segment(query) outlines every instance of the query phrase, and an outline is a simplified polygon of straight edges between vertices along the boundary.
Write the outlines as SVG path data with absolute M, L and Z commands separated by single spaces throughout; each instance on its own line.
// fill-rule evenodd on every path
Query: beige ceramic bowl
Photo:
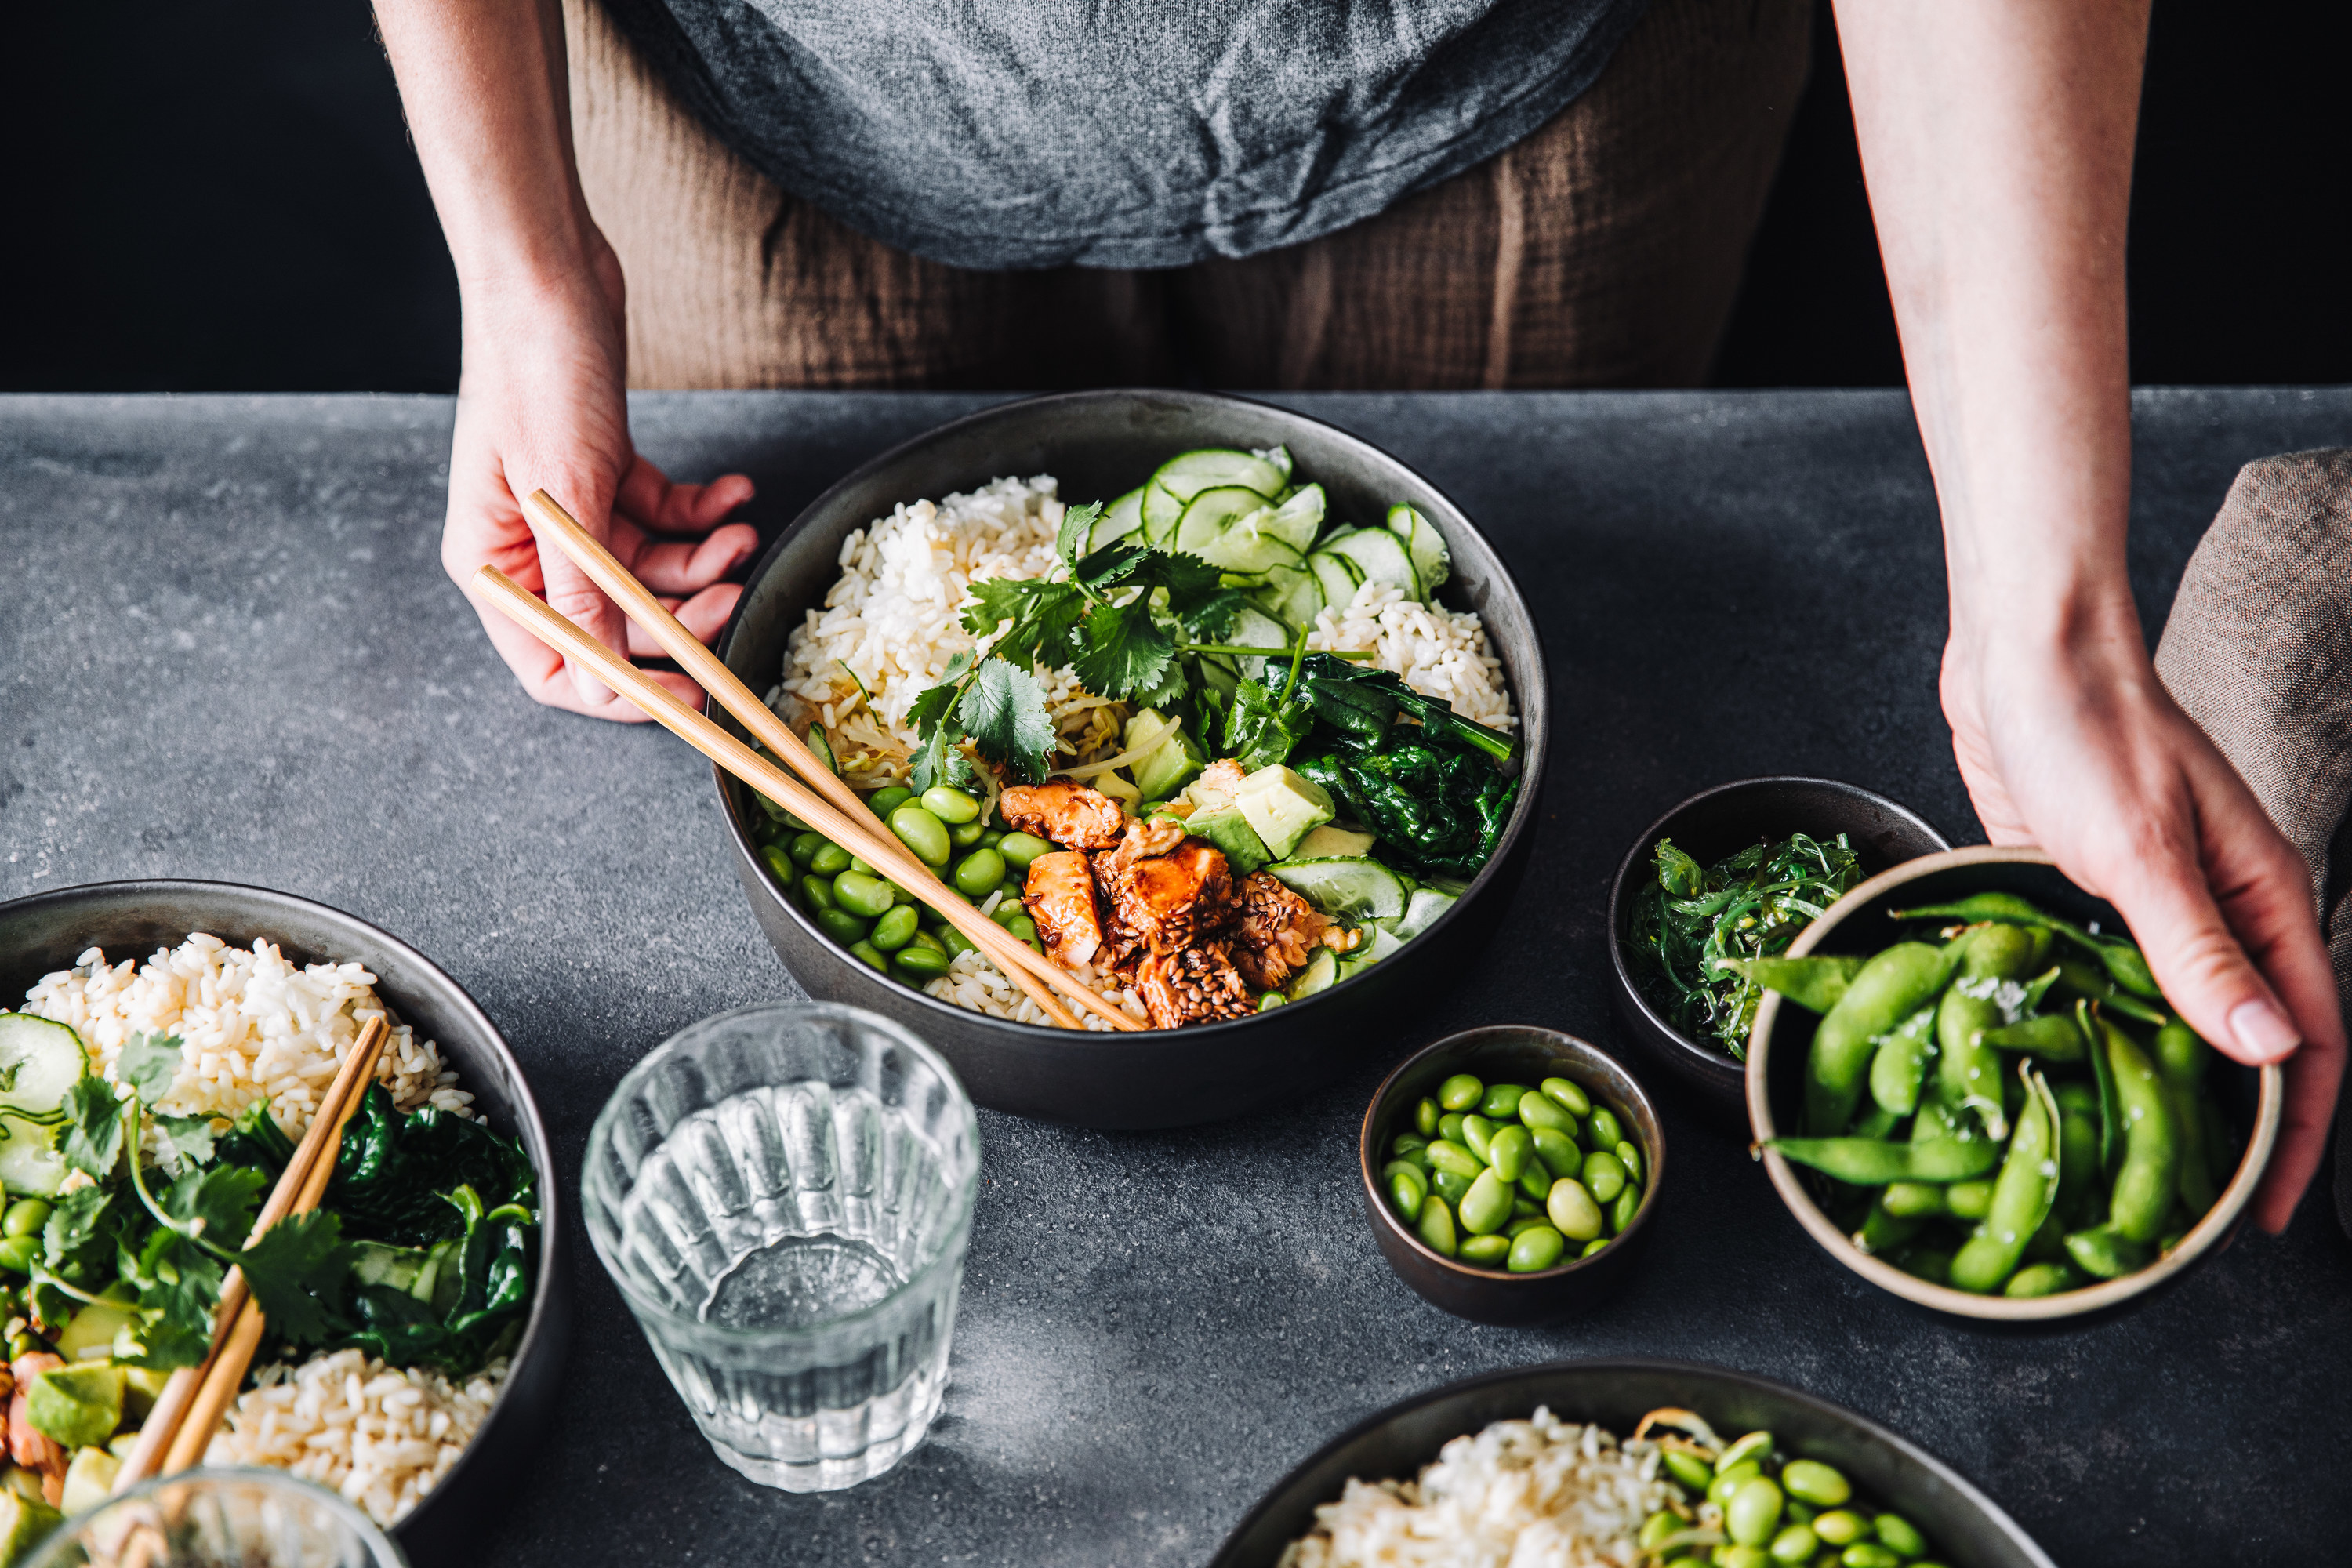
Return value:
M 1992 1324 L 2030 1325 L 2126 1310 L 2178 1279 L 2223 1247 L 2241 1220 L 2273 1152 L 2282 1114 L 2284 1073 L 2275 1066 L 2252 1070 L 2216 1055 L 2209 1083 L 2247 1141 L 2239 1165 L 2216 1204 L 2172 1250 L 2141 1271 L 2053 1296 L 2025 1299 L 1978 1295 L 1921 1280 L 1862 1250 L 1819 1206 L 1797 1168 L 1768 1149 L 1761 1157 L 1771 1180 L 1791 1214 L 1820 1245 L 1853 1272 L 1909 1302 Z M 2113 908 L 2070 883 L 2039 848 L 1978 846 L 1929 855 L 1893 868 L 1854 888 L 1799 936 L 1790 954 L 1872 952 L 1895 938 L 1898 928 L 1885 915 L 1887 909 L 1945 902 L 1990 889 L 2014 892 L 2079 922 L 2099 921 L 2108 931 L 2125 929 Z M 1777 1120 L 1801 1104 L 1805 1056 L 1816 1018 L 1769 994 L 1758 1011 L 1748 1056 L 1746 1094 L 1751 1129 L 1759 1144 L 1779 1135 Z

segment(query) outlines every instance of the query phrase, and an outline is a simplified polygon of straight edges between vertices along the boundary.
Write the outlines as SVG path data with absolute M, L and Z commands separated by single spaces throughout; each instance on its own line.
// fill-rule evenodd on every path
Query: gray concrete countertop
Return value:
M 1352 1184 L 1353 1133 L 1373 1085 L 1421 1037 L 1367 1039 L 1358 1069 L 1286 1113 L 1179 1133 L 1108 1135 L 983 1114 L 984 1173 L 945 1415 L 928 1447 L 891 1477 L 822 1500 L 761 1490 L 711 1458 L 578 1236 L 579 1326 L 561 1424 L 490 1543 L 495 1561 L 1182 1565 L 1202 1563 L 1263 1489 L 1328 1436 L 1388 1402 L 1474 1372 L 1583 1354 L 1637 1353 L 1711 1361 L 1789 1381 L 1888 1423 L 1965 1471 L 2067 1564 L 2352 1561 L 2352 1517 L 2322 1495 L 2352 1427 L 2352 1253 L 2316 1198 L 2282 1240 L 2252 1237 L 2138 1314 L 2082 1331 L 2002 1339 L 1915 1313 L 1849 1275 L 1809 1245 L 1736 1141 L 1699 1122 L 1612 1019 L 1602 928 L 1606 879 L 1634 834 L 1684 794 L 1736 776 L 1805 771 L 1848 778 L 1909 803 L 1958 840 L 1978 838 L 1935 700 L 1945 610 L 1937 523 L 1925 464 L 1897 394 L 1324 395 L 1286 400 L 1384 445 L 1451 491 L 1497 542 L 1543 622 L 1559 716 L 1543 823 L 1506 932 L 1446 1002 L 1461 1024 L 1523 1020 L 1568 1028 L 1618 1052 L 1663 1100 L 1675 1165 L 1643 1272 L 1603 1311 L 1544 1331 L 1481 1330 L 1428 1309 L 1379 1259 Z M 667 735 L 536 710 L 499 666 L 436 560 L 451 405 L 429 398 L 0 398 L 0 899 L 105 879 L 174 875 L 259 883 L 341 906 L 409 940 L 457 976 L 506 1032 L 530 1075 L 572 1186 L 593 1114 L 628 1063 L 708 1013 L 797 992 L 755 929 L 733 879 L 707 765 Z M 751 519 L 772 532 L 854 463 L 986 397 L 678 394 L 635 401 L 640 447 L 680 478 L 743 467 L 761 483 Z M 2239 464 L 2352 431 L 2352 391 L 2143 393 L 2131 570 L 2151 627 Z

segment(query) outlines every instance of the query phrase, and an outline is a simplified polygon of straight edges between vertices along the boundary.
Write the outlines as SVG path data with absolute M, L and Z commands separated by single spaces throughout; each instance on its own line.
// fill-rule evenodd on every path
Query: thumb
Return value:
M 534 521 L 532 526 L 543 578 L 543 594 L 547 603 L 604 645 L 625 656 L 627 652 L 627 624 L 619 608 Z M 518 500 L 542 487 L 599 542 L 609 542 L 613 484 L 587 475 L 574 473 L 518 487 Z M 593 712 L 611 708 L 621 700 L 587 668 L 567 659 L 567 669 L 580 700 Z

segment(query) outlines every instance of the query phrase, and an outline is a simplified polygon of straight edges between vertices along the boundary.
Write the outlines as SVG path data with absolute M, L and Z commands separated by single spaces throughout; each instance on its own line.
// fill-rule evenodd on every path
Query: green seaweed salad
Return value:
M 395 1366 L 430 1366 L 459 1377 L 511 1351 L 528 1317 L 539 1244 L 536 1171 L 520 1142 L 478 1121 L 433 1107 L 402 1114 L 382 1085 L 370 1085 L 344 1131 L 333 1175 L 316 1211 L 282 1219 L 247 1244 L 261 1204 L 295 1150 L 260 1100 L 235 1120 L 156 1115 L 147 1109 L 169 1090 L 183 1057 L 177 1037 L 137 1036 L 120 1053 L 117 1084 L 83 1068 L 51 1108 L 9 1104 L 4 1131 L 23 1148 L 7 1173 L 11 1195 L 0 1273 L 22 1279 L 5 1287 L 13 1358 L 45 1350 L 149 1376 L 203 1362 L 226 1268 L 240 1267 L 282 1358 L 354 1346 Z M 16 1034 L 52 1030 L 62 1037 L 47 1056 L 69 1063 L 83 1047 L 64 1024 L 0 1014 Z
M 1632 924 L 1638 982 L 1644 994 L 1677 1029 L 1696 1039 L 1711 1040 L 1741 1061 L 1764 988 L 1738 970 L 1737 962 L 1784 953 L 1801 931 L 1863 878 L 1858 858 L 1843 833 L 1826 841 L 1798 833 L 1783 840 L 1753 845 L 1705 868 L 1665 837 L 1655 847 L 1656 877 L 1636 890 Z

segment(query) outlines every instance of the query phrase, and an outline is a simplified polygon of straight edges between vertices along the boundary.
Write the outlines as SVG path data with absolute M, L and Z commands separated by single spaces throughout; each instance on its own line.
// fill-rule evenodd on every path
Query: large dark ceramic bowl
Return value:
M 1935 827 L 1901 805 L 1861 787 L 1835 780 L 1778 775 L 1738 781 L 1713 787 L 1685 800 L 1652 824 L 1630 847 L 1612 883 L 1608 916 L 1616 1009 L 1627 1030 L 1724 1122 L 1745 1125 L 1744 1065 L 1716 1045 L 1696 1039 L 1675 1026 L 1641 989 L 1632 931 L 1635 891 L 1654 875 L 1654 847 L 1666 837 L 1705 867 L 1763 840 L 1778 840 L 1799 831 L 1824 840 L 1843 832 L 1857 851 L 1864 876 L 1949 847 Z
M 205 931 L 236 946 L 268 937 L 291 963 L 359 962 L 376 976 L 376 990 L 400 1020 L 435 1042 L 492 1127 L 520 1138 L 540 1174 L 541 1260 L 530 1315 L 497 1402 L 457 1464 L 392 1531 L 408 1556 L 419 1564 L 467 1561 L 500 1516 L 546 1431 L 558 1395 L 571 1331 L 570 1270 L 564 1253 L 563 1189 L 553 1178 L 547 1134 L 521 1070 L 497 1029 L 458 984 L 414 948 L 352 916 L 289 894 L 239 885 L 186 880 L 139 880 L 68 888 L 0 904 L 0 1005 L 14 1005 L 47 973 L 71 968 L 81 952 L 97 945 L 115 963 L 176 945 L 191 932 Z
M 1348 1479 L 1411 1479 L 1451 1439 L 1504 1419 L 1525 1419 L 1540 1405 L 1563 1420 L 1598 1424 L 1623 1439 L 1649 1411 L 1669 1405 L 1695 1411 L 1725 1436 L 1768 1428 L 1783 1452 L 1834 1465 L 1874 1504 L 1901 1513 L 1926 1533 L 1933 1559 L 1954 1568 L 2053 1568 L 2051 1560 L 2012 1520 L 1956 1471 L 1899 1436 L 1848 1410 L 1793 1388 L 1747 1373 L 1697 1363 L 1630 1359 L 1575 1361 L 1500 1372 L 1447 1385 L 1394 1405 L 1334 1439 L 1284 1478 L 1248 1514 L 1211 1562 L 1210 1568 L 1275 1568 L 1286 1545 L 1313 1529 L 1315 1508 L 1339 1499 Z
M 2284 1073 L 2277 1066 L 2252 1069 L 2214 1055 L 2208 1084 L 2247 1142 L 2239 1163 L 2217 1202 L 2176 1247 L 2142 1270 L 2073 1290 L 2028 1300 L 1979 1295 L 1929 1283 L 1862 1250 L 1822 1208 L 1811 1179 L 1769 1149 L 1762 1156 L 1770 1179 L 1790 1210 L 1813 1239 L 1854 1273 L 1918 1306 L 1990 1325 L 2019 1329 L 2054 1325 L 2074 1329 L 2141 1306 L 2222 1249 L 2241 1221 L 2274 1147 L 2284 1104 Z M 1877 952 L 1904 933 L 1886 910 L 1957 900 L 1979 892 L 1997 890 L 2021 895 L 2053 914 L 2113 932 L 2126 929 L 2113 907 L 2074 885 L 2039 848 L 1979 846 L 1927 857 L 1890 870 L 1855 888 L 1799 937 L 1790 952 L 1865 954 Z M 1746 1090 L 1754 1137 L 1760 1142 L 1801 1125 L 1807 1053 L 1819 1018 L 1769 994 L 1759 1010 L 1750 1041 Z
M 842 540 L 903 502 L 971 489 L 1002 475 L 1055 474 L 1065 500 L 1107 500 L 1134 487 L 1171 456 L 1194 447 L 1290 447 L 1299 475 L 1325 485 L 1333 520 L 1375 522 L 1398 501 L 1416 506 L 1445 536 L 1454 567 L 1440 601 L 1480 615 L 1509 681 L 1523 742 L 1523 787 L 1496 853 L 1449 911 L 1397 954 L 1319 994 L 1239 1022 L 1111 1036 L 1012 1023 L 950 1005 L 868 968 L 782 898 L 758 855 L 750 793 L 723 773 L 715 775 L 751 909 L 787 967 L 813 996 L 871 1008 L 902 1022 L 946 1055 L 980 1105 L 1044 1120 L 1103 1128 L 1168 1128 L 1235 1116 L 1286 1101 L 1326 1082 L 1344 1063 L 1390 1047 L 1420 1007 L 1443 999 L 1448 975 L 1499 920 L 1524 860 L 1547 759 L 1549 702 L 1544 661 L 1532 617 L 1497 554 L 1446 496 L 1399 460 L 1341 430 L 1296 413 L 1231 396 L 1156 390 L 1066 394 L 1003 405 L 949 424 L 872 459 L 812 503 L 757 564 L 717 651 L 754 691 L 775 685 L 790 635 L 837 579 Z
M 1504 1326 L 1523 1326 L 1555 1321 L 1596 1305 L 1621 1286 L 1639 1261 L 1666 1171 L 1663 1131 L 1654 1108 L 1636 1080 L 1604 1052 L 1573 1036 L 1530 1026 L 1496 1026 L 1462 1032 L 1427 1047 L 1399 1066 L 1375 1094 L 1360 1133 L 1360 1179 L 1370 1222 L 1383 1257 L 1414 1290 L 1440 1309 L 1472 1321 Z M 1643 1197 L 1630 1224 L 1610 1246 L 1588 1258 L 1570 1255 L 1551 1269 L 1517 1275 L 1461 1262 L 1432 1248 L 1392 1210 L 1378 1176 L 1393 1136 L 1411 1130 L 1413 1106 L 1456 1073 L 1468 1073 L 1485 1081 L 1536 1085 L 1548 1077 L 1568 1078 L 1616 1113 L 1643 1155 Z

